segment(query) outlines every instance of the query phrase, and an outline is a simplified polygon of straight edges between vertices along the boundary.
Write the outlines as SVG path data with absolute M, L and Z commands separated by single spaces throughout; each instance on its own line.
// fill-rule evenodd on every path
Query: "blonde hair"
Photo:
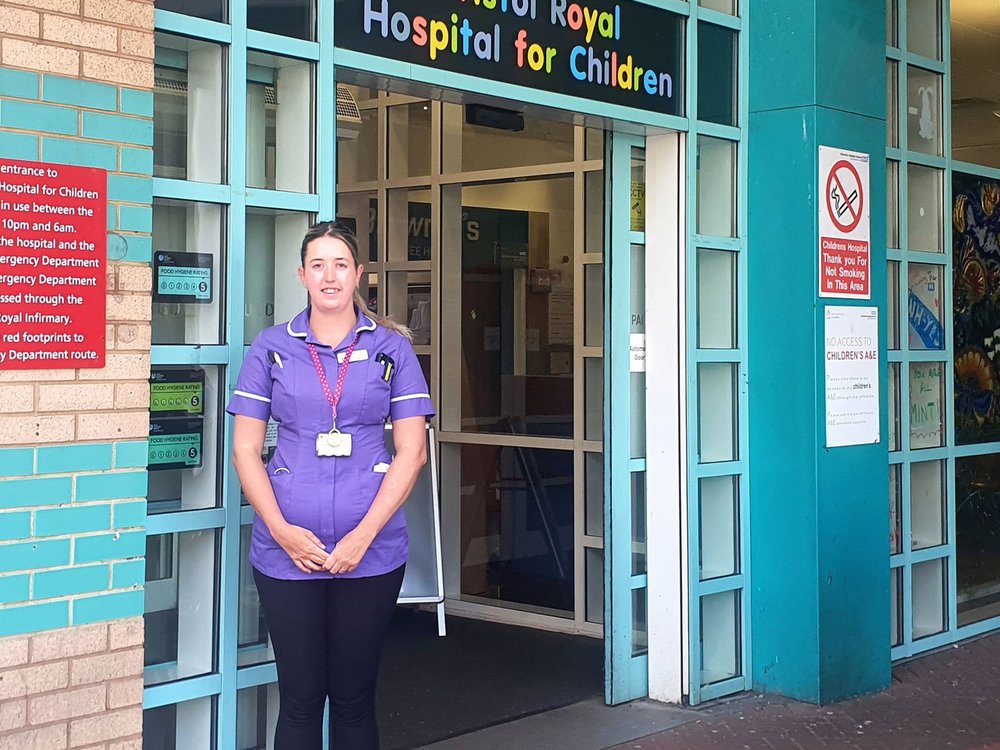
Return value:
M 303 238 L 300 249 L 300 262 L 304 268 L 308 245 L 314 240 L 326 236 L 332 237 L 343 241 L 350 249 L 355 268 L 360 265 L 358 241 L 355 232 L 346 222 L 338 221 L 328 221 L 317 223 L 309 228 Z M 378 315 L 369 308 L 367 301 L 362 294 L 360 287 L 355 287 L 354 301 L 359 310 L 364 313 L 378 325 L 405 337 L 412 342 L 412 331 L 405 325 L 399 323 L 390 317 Z

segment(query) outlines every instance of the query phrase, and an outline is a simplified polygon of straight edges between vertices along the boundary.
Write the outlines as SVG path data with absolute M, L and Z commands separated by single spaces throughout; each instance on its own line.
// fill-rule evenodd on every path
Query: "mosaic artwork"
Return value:
M 1000 441 L 1000 247 L 997 242 L 1000 231 L 1000 181 L 955 173 L 953 185 L 953 222 L 952 237 L 954 281 L 955 393 L 955 424 L 957 444 Z

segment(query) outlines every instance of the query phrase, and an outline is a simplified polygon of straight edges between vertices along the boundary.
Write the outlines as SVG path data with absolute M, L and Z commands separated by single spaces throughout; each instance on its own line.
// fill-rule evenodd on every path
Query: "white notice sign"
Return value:
M 646 354 L 645 347 L 645 333 L 630 333 L 630 372 L 645 372 L 646 368 L 645 363 Z
M 826 447 L 835 447 L 878 443 L 880 439 L 879 424 L 878 337 L 878 308 L 872 307 L 827 306 L 825 310 L 825 392 L 826 414 Z

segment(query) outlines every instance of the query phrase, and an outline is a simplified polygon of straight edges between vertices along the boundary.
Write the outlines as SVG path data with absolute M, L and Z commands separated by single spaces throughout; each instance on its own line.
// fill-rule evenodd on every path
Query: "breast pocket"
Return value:
M 367 361 L 365 396 L 362 411 L 362 417 L 365 423 L 383 422 L 389 417 L 390 395 L 390 383 L 384 379 L 384 367 L 373 358 Z

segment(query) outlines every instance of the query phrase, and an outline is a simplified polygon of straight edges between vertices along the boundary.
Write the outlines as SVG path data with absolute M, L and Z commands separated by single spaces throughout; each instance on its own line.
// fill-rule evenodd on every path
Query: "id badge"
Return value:
M 352 435 L 349 433 L 344 433 L 334 430 L 329 431 L 331 432 L 319 433 L 316 438 L 316 450 L 317 456 L 324 457 L 341 457 L 350 456 L 352 451 Z

